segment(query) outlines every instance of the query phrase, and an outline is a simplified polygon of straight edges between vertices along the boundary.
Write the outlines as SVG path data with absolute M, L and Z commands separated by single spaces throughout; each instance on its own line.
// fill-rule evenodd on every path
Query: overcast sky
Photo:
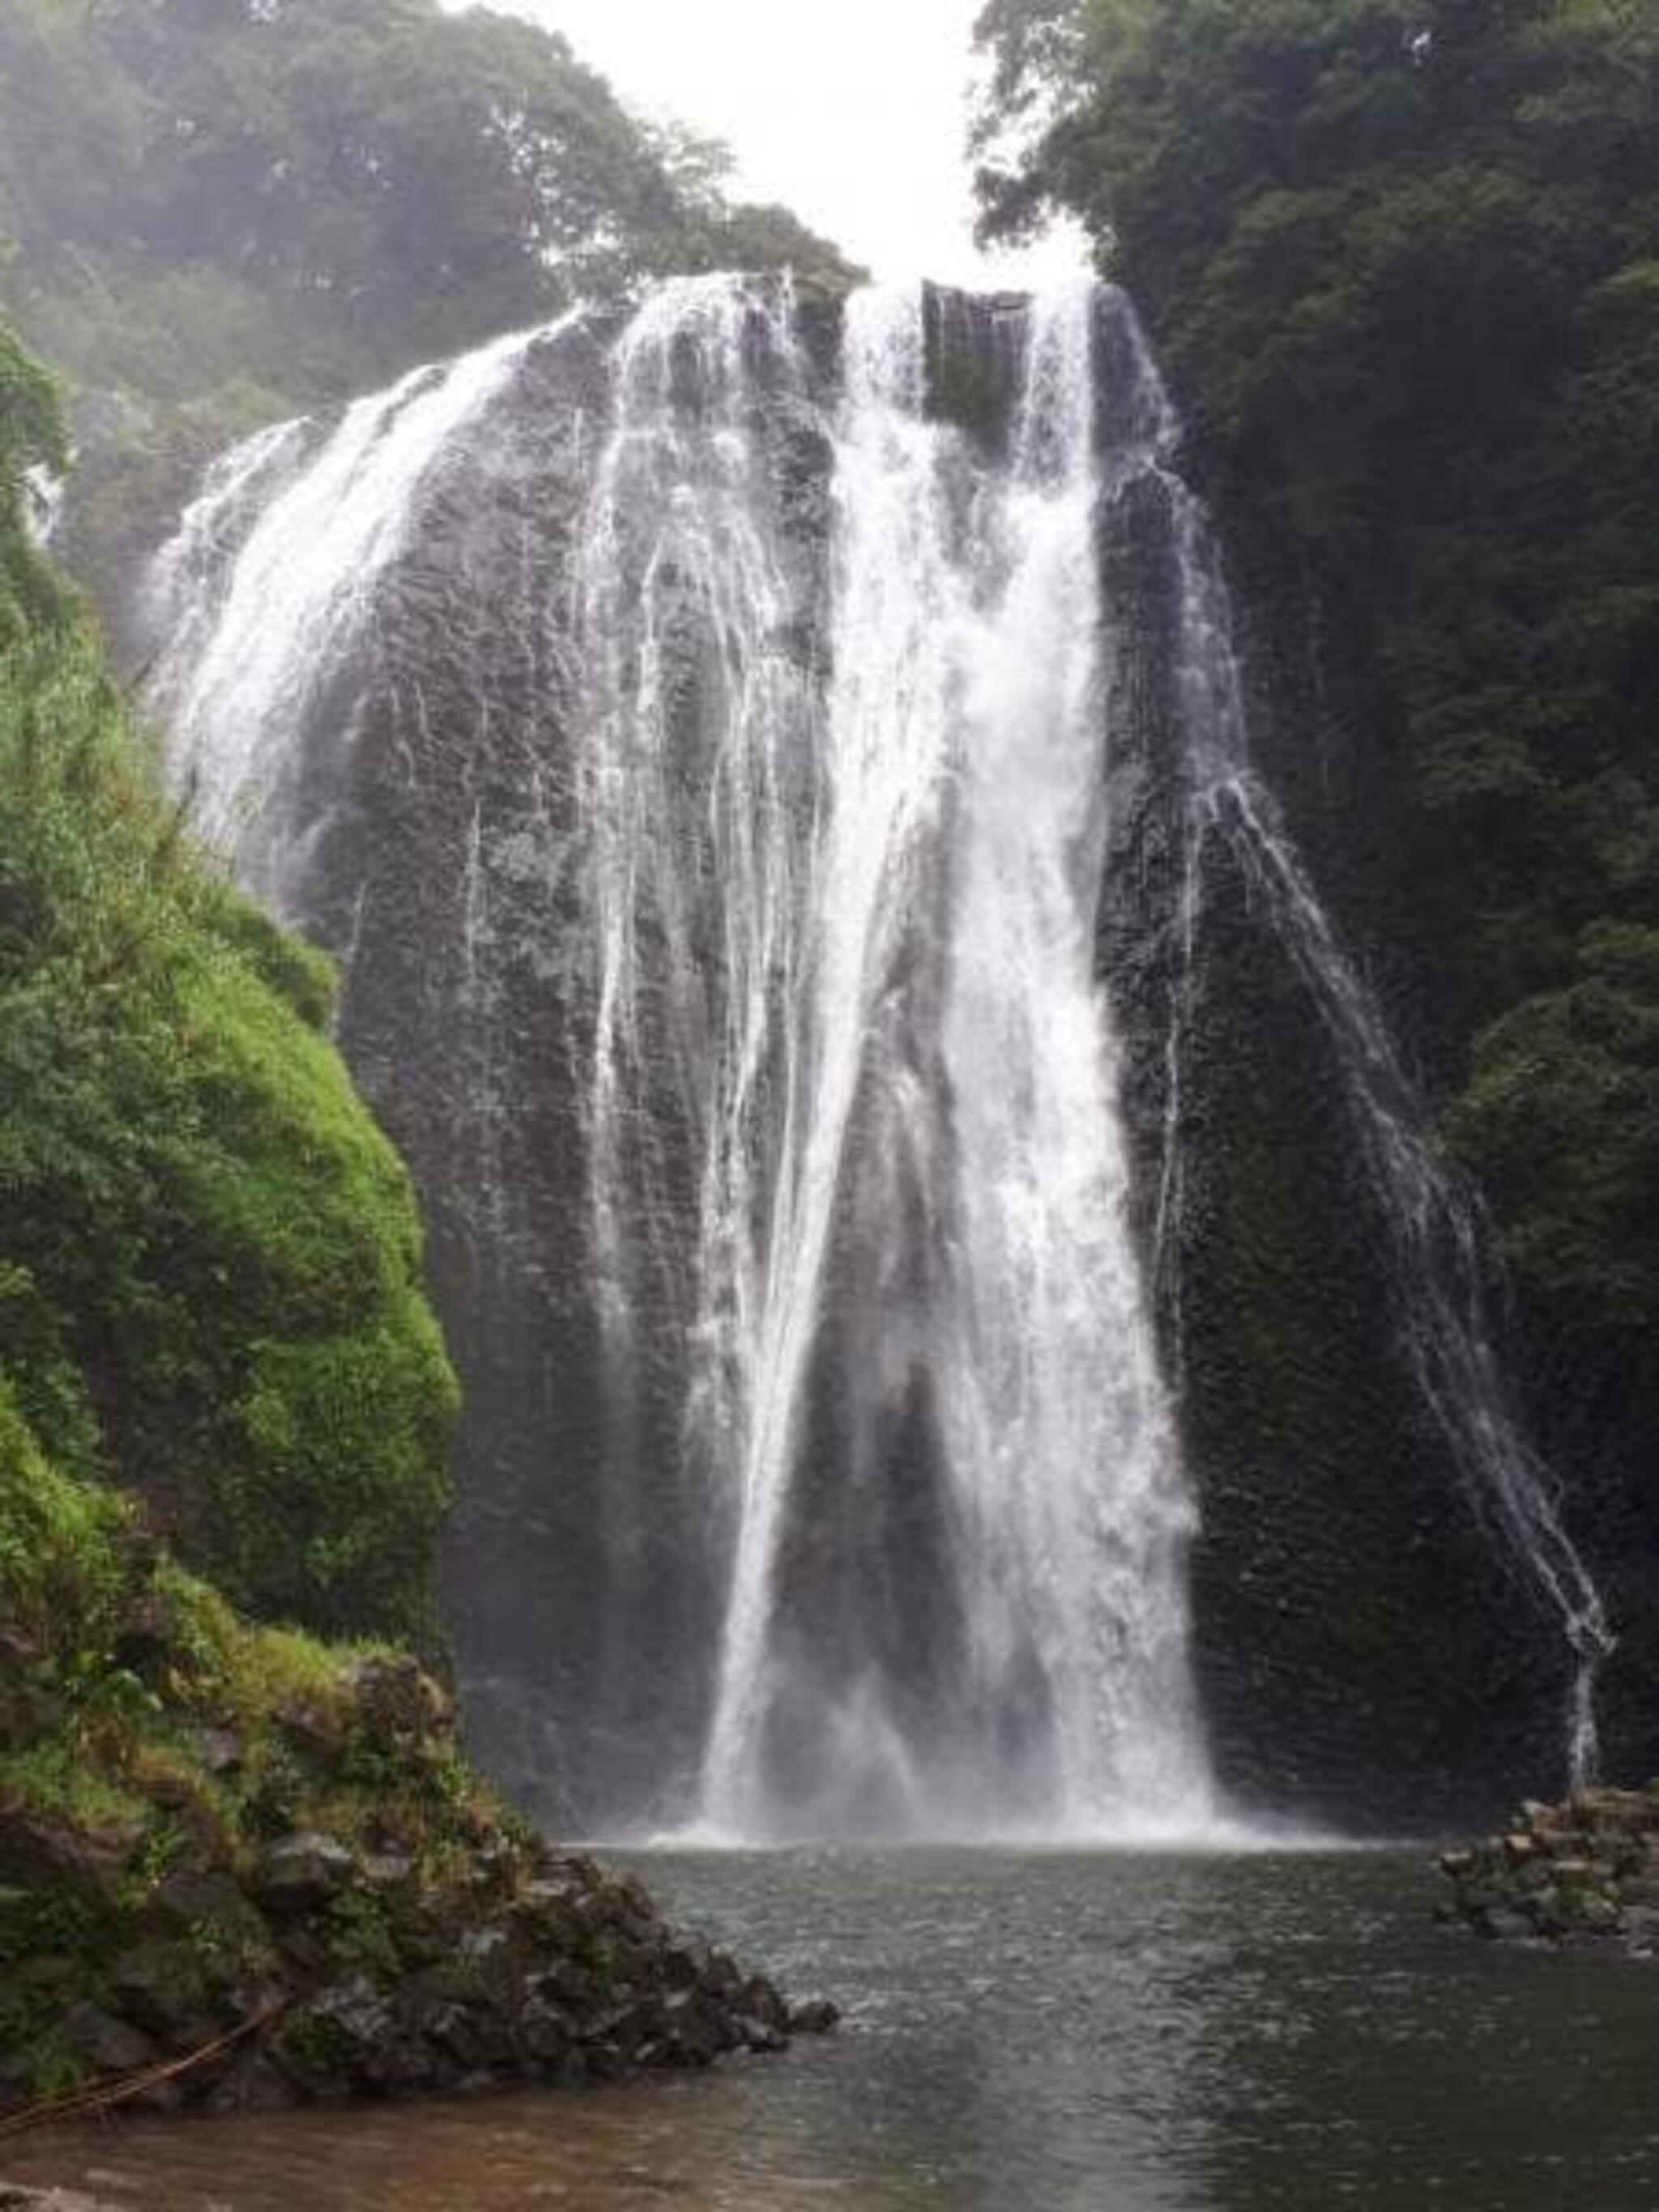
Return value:
M 601 70 L 627 104 L 652 114 L 668 113 L 730 143 L 741 161 L 738 185 L 743 196 L 781 201 L 882 277 L 971 278 L 970 197 L 964 143 L 972 28 L 980 0 L 489 0 L 489 4 L 564 32 L 580 57 Z

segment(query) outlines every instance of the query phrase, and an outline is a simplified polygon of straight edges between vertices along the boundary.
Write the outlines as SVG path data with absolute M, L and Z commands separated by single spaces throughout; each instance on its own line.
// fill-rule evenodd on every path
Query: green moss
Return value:
M 338 1632 L 374 1631 L 435 1641 L 430 1599 L 434 1551 L 447 1499 L 447 1447 L 456 1391 L 421 1283 L 421 1237 L 407 1176 L 323 1033 L 333 1000 L 330 963 L 273 926 L 191 853 L 186 823 L 165 803 L 79 607 L 27 544 L 18 498 L 22 469 L 63 458 L 49 383 L 0 325 L 0 1370 L 10 1379 L 0 1443 L 34 1512 L 92 1510 L 43 1473 L 42 1452 L 69 1474 L 100 1476 L 148 1495 L 180 1549 L 247 1607 Z
M 321 1031 L 332 992 L 328 963 L 280 933 L 192 858 L 179 822 L 161 805 L 78 617 L 0 659 L 0 1361 L 43 1445 L 78 1473 L 100 1473 L 153 1498 L 181 1550 L 246 1607 L 339 1632 L 374 1630 L 434 1643 L 430 1592 L 434 1550 L 447 1502 L 447 1448 L 456 1391 L 421 1283 L 421 1236 L 407 1176 Z
M 5 1373 L 0 1370 L 0 1590 L 6 1599 L 5 1617 L 27 1635 L 54 1635 L 67 1618 L 95 1642 L 114 1620 L 123 1587 L 118 1545 L 131 1522 L 130 1508 L 113 1496 L 92 1492 L 67 1478 L 47 1461 L 23 1419 Z
M 337 977 L 333 963 L 325 953 L 281 928 L 259 909 L 228 886 L 209 878 L 201 885 L 204 921 L 224 942 L 243 957 L 257 975 L 310 1027 L 323 1032 L 331 1018 L 336 1001 Z
M 335 1899 L 328 1909 L 331 1948 L 342 1960 L 391 1977 L 398 1970 L 398 1954 L 388 1905 L 384 1897 L 369 1890 L 350 1889 Z
M 87 1899 L 64 1887 L 27 1887 L 9 1884 L 0 1887 L 0 1965 L 15 1969 L 34 1959 L 89 1959 L 96 1955 L 104 1931 L 105 1919 Z M 31 2021 L 38 2015 L 38 2008 L 30 2006 L 27 2012 Z M 24 2032 L 20 2025 L 13 2024 L 14 2038 Z
M 0 1753 L 0 2054 L 9 2079 L 51 2083 L 61 2022 L 76 2002 L 106 2005 L 111 1960 L 138 1958 L 144 1982 L 172 2011 L 191 2016 L 276 1963 L 271 1929 L 256 1908 L 258 1866 L 272 1835 L 317 1830 L 362 1851 L 398 1847 L 409 1855 L 411 1908 L 460 1926 L 478 1903 L 479 1844 L 532 1842 L 464 1760 L 450 1733 L 445 1696 L 386 1645 L 326 1646 L 294 1630 L 246 1625 L 222 1598 L 137 1530 L 133 1511 L 110 1493 L 52 1466 L 0 1387 L 0 1614 L 15 1632 L 0 1650 L 0 1711 L 32 1714 L 25 1737 Z M 397 1976 L 401 1898 L 358 1881 L 331 1900 L 309 1929 L 333 1972 Z M 333 2072 L 328 2021 L 299 2017 L 299 2061 L 325 2080 Z M 210 1904 L 180 1905 L 173 1888 L 207 1881 Z M 503 1885 L 515 1879 L 511 1855 L 489 1861 Z
M 27 2080 L 31 2100 L 39 2104 L 51 2103 L 70 2096 L 86 2085 L 91 2076 L 86 2063 L 72 2051 L 57 2032 L 50 2032 L 38 2039 L 27 2054 Z

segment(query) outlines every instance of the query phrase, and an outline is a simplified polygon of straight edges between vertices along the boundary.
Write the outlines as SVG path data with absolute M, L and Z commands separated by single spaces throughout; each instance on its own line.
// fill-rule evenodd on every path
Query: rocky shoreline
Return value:
M 1602 1788 L 1579 1790 L 1560 1804 L 1524 1803 L 1506 1832 L 1442 1855 L 1437 1866 L 1452 1887 L 1439 1908 L 1439 1917 L 1495 1942 L 1608 1949 L 1638 1958 L 1659 1957 L 1659 1783 L 1643 1791 Z

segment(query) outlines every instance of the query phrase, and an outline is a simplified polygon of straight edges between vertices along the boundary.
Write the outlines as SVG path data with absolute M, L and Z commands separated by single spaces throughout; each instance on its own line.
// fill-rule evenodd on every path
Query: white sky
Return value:
M 731 144 L 741 164 L 735 187 L 741 197 L 780 201 L 882 278 L 987 279 L 971 245 L 971 195 L 964 143 L 976 0 L 487 0 L 487 4 L 564 32 L 580 57 L 601 70 L 626 104 L 649 115 L 670 114 Z

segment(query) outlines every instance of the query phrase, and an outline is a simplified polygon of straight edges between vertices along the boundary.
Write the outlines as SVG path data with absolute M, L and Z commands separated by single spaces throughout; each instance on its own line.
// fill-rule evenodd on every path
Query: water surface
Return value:
M 1418 2212 L 1437 2204 L 1458 2212 L 1651 2212 L 1659 2201 L 1659 1970 L 1600 1957 L 1501 1951 L 1433 1927 L 1434 1881 L 1418 1853 L 1190 1857 L 814 1853 L 653 1858 L 646 1875 L 674 1910 L 774 1967 L 795 1991 L 833 1994 L 849 2012 L 840 2036 L 701 2076 L 604 2091 L 211 2123 L 142 2124 L 37 2140 L 0 2158 L 8 2178 L 77 2184 L 139 2212 L 506 2212 L 546 2204 L 605 2212 L 678 2205 L 688 2212 Z

